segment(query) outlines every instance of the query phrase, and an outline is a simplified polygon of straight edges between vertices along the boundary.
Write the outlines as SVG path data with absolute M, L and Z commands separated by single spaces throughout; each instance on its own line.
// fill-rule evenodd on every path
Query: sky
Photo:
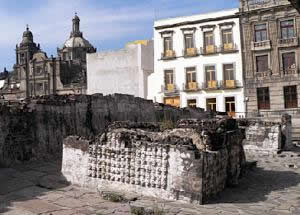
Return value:
M 143 39 L 151 39 L 153 35 L 153 23 L 155 20 L 180 16 L 185 16 L 226 9 L 234 8 L 239 6 L 239 0 L 139 0 L 141 1 L 133 0 L 0 0 L 0 68 L 2 72 L 5 66 L 10 71 L 15 61 L 15 48 L 22 40 L 22 35 L 26 28 L 27 23 L 33 34 L 35 43 L 40 43 L 42 50 L 46 52 L 48 56 L 56 56 L 57 51 L 57 47 L 61 47 L 69 37 L 72 27 L 72 19 L 76 11 L 81 20 L 81 30 L 85 38 L 89 40 L 98 51 L 120 49 L 128 42 Z

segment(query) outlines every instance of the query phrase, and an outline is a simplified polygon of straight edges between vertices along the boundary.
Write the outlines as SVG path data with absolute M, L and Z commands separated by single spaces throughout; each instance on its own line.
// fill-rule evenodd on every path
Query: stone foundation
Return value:
M 171 200 L 180 200 L 185 202 L 201 204 L 223 190 L 227 184 L 236 185 L 246 159 L 242 147 L 242 136 L 239 129 L 234 128 L 230 130 L 230 124 L 235 126 L 235 121 L 226 120 L 221 122 L 217 120 L 183 120 L 178 123 L 177 128 L 163 131 L 159 131 L 159 126 L 154 124 L 140 123 L 136 125 L 134 123 L 116 122 L 107 131 L 91 141 L 74 136 L 70 136 L 64 140 L 62 173 L 71 183 L 98 190 L 110 190 L 124 192 L 134 192 L 141 195 L 150 196 Z

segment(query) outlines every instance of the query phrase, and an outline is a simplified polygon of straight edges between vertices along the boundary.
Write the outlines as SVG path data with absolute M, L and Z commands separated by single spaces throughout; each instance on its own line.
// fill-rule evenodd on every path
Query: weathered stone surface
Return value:
M 283 150 L 290 149 L 292 148 L 292 141 L 291 134 L 292 130 L 291 123 L 291 119 L 289 115 L 283 115 L 282 118 L 267 118 L 263 119 L 259 118 L 245 119 L 238 119 L 239 126 L 244 132 L 245 138 L 243 142 L 243 146 L 246 153 L 250 155 L 257 154 L 258 156 L 263 155 L 269 156 L 270 155 L 275 155 L 279 152 Z
M 62 171 L 65 177 L 71 182 L 85 187 L 96 188 L 100 190 L 132 191 L 138 194 L 188 202 L 201 203 L 214 196 L 225 188 L 226 184 L 236 184 L 244 164 L 245 158 L 242 146 L 242 136 L 234 120 L 220 120 L 192 120 L 180 121 L 177 128 L 161 132 L 157 131 L 159 127 L 152 124 L 142 123 L 129 123 L 115 122 L 108 131 L 100 135 L 94 140 L 89 142 L 74 136 L 68 137 L 64 146 Z M 81 150 L 85 148 L 89 145 L 89 151 Z M 120 128 L 122 124 L 127 128 Z M 78 144 L 85 145 L 78 148 Z M 192 128 L 187 128 L 190 123 Z M 141 125 L 142 129 L 137 128 Z
M 116 121 L 151 122 L 161 122 L 165 120 L 171 120 L 174 122 L 182 118 L 205 118 L 209 115 L 199 110 L 173 108 L 173 107 L 160 104 L 155 104 L 150 101 L 127 95 L 116 94 L 107 96 L 99 94 L 93 95 L 72 95 L 68 96 L 64 95 L 60 96 L 56 95 L 40 97 L 20 103 L 0 105 L 0 166 L 8 166 L 17 162 L 38 159 L 38 160 L 61 157 L 62 149 L 62 143 L 64 138 L 71 135 L 77 135 L 87 138 L 92 137 L 106 130 L 109 124 Z

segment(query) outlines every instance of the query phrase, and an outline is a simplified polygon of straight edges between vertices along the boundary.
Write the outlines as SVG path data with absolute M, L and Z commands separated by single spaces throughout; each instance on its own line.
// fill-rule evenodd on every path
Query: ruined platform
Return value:
M 64 140 L 62 173 L 68 181 L 81 186 L 100 190 L 110 190 L 122 192 L 134 192 L 140 195 L 156 197 L 171 200 L 180 200 L 185 202 L 201 204 L 220 192 L 228 185 L 237 185 L 245 160 L 242 144 L 242 135 L 234 120 L 230 119 L 215 120 L 180 120 L 176 128 L 163 131 L 157 131 L 158 127 L 153 124 L 141 123 L 137 126 L 133 123 L 116 122 L 110 126 L 108 131 L 89 141 L 72 135 Z

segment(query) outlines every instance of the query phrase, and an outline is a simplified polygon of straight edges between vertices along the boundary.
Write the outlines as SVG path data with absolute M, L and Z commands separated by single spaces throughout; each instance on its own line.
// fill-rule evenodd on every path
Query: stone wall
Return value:
M 251 156 L 256 155 L 276 155 L 281 151 L 290 149 L 292 146 L 292 137 L 291 132 L 292 134 L 291 117 L 288 115 L 283 115 L 282 118 L 262 118 L 242 119 L 238 119 L 239 127 L 244 130 L 245 138 L 243 142 L 244 149 L 246 153 Z
M 94 95 L 46 96 L 26 101 L 22 103 L 10 103 L 0 105 L 0 166 L 6 166 L 18 161 L 37 159 L 46 159 L 56 157 L 61 157 L 62 151 L 62 143 L 64 138 L 71 135 L 76 135 L 88 138 L 96 135 L 106 130 L 108 125 L 115 121 L 124 121 L 129 120 L 135 122 L 145 121 L 154 122 L 160 122 L 167 120 L 177 121 L 177 119 L 194 117 L 199 118 L 207 118 L 209 114 L 197 109 L 180 109 L 153 103 L 150 101 L 131 96 L 118 94 L 106 96 L 99 94 Z
M 223 190 L 227 184 L 236 184 L 245 161 L 242 145 L 242 135 L 235 125 L 235 121 L 223 120 L 219 121 L 215 120 L 185 120 L 179 122 L 176 128 L 159 132 L 159 127 L 154 124 L 141 123 L 137 124 L 116 123 L 109 127 L 108 131 L 100 135 L 91 142 L 75 136 L 70 136 L 64 140 L 62 173 L 71 183 L 94 189 L 131 192 L 135 192 L 141 195 L 151 196 L 160 198 L 201 204 Z

